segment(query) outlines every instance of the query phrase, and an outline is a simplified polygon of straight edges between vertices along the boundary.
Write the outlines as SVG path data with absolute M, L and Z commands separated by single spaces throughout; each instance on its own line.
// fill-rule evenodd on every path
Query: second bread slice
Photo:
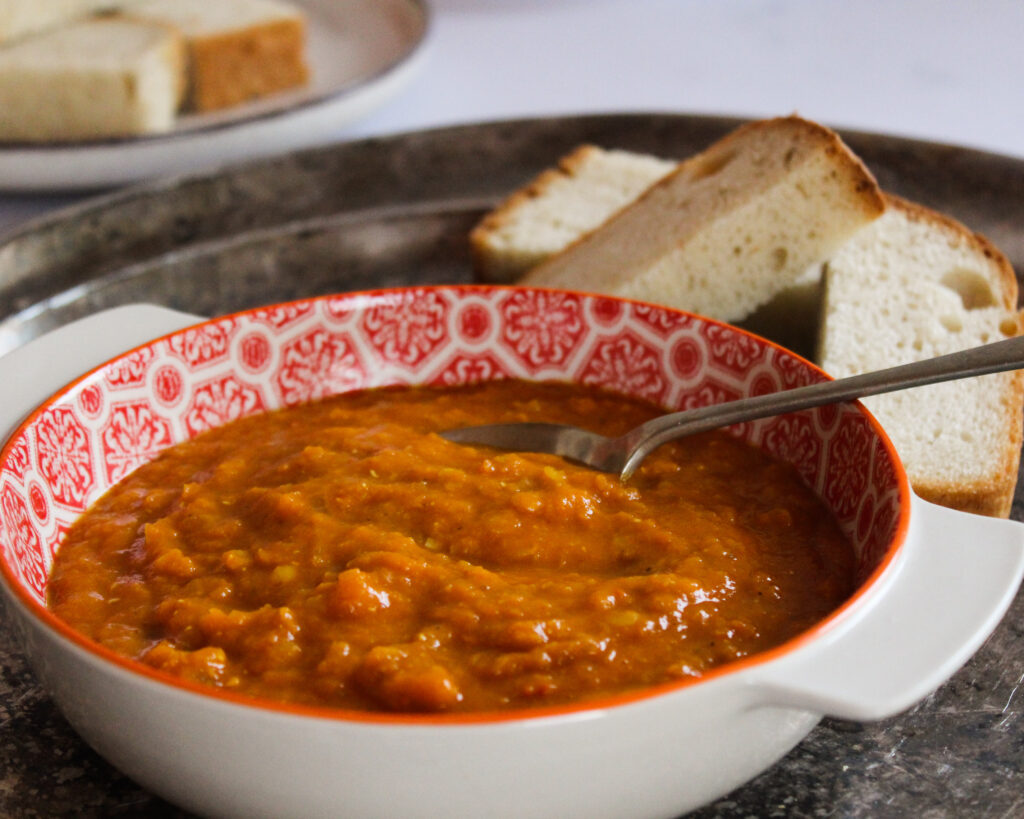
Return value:
M 583 144 L 562 158 L 556 167 L 546 169 L 527 185 L 517 190 L 483 218 L 469 235 L 474 270 L 484 280 L 494 282 L 512 282 L 549 257 L 563 250 L 586 233 L 596 228 L 615 212 L 635 200 L 643 191 L 675 169 L 679 163 L 653 156 Z
M 948 217 L 892 196 L 886 214 L 845 245 L 826 265 L 819 354 L 820 366 L 837 378 L 950 353 L 1019 334 L 1018 285 L 1011 264 L 989 241 Z M 1017 478 L 1022 438 L 1021 406 L 1024 399 L 1024 371 L 1014 371 L 926 386 L 863 399 L 894 442 L 916 492 L 928 500 L 965 511 L 998 516 L 1009 514 Z
M 580 289 L 652 301 L 732 321 L 743 318 L 834 252 L 845 240 L 883 213 L 883 196 L 869 171 L 832 130 L 794 116 L 762 121 L 739 128 L 647 189 L 640 197 L 597 228 L 526 273 L 522 284 Z
M 184 83 L 184 48 L 180 36 L 165 27 L 133 20 L 107 17 L 82 21 L 19 41 L 0 50 L 0 140 L 62 141 L 108 137 L 135 136 L 169 130 L 174 122 Z

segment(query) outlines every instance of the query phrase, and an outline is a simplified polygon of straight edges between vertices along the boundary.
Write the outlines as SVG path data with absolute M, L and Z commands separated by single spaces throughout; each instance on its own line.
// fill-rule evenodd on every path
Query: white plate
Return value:
M 410 80 L 422 61 L 428 18 L 425 0 L 294 0 L 308 15 L 308 55 L 312 76 L 309 86 L 216 113 L 182 116 L 171 132 L 152 136 L 45 145 L 22 143 L 0 143 L 0 189 L 11 191 L 51 191 L 85 189 L 117 185 L 166 174 L 181 173 L 314 145 L 336 137 L 339 129 L 386 102 Z

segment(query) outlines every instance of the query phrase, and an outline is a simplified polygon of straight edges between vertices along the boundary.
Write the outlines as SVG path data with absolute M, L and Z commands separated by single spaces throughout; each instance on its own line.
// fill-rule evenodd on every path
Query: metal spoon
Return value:
M 1024 368 L 1024 335 L 929 359 L 845 378 L 665 415 L 650 420 L 617 438 L 609 438 L 578 427 L 544 423 L 517 423 L 473 426 L 441 432 L 442 437 L 457 443 L 486 445 L 502 449 L 555 454 L 601 471 L 619 474 L 622 480 L 628 479 L 648 454 L 664 443 L 685 436 L 741 422 L 933 383 L 1016 369 Z

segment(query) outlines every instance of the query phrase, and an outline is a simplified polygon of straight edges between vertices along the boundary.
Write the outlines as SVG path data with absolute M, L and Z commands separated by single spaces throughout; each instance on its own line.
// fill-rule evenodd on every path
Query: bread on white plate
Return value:
M 793 116 L 760 121 L 740 127 L 647 188 L 638 198 L 559 253 L 540 263 L 519 280 L 524 284 L 578 289 L 651 301 L 730 321 L 741 319 L 795 281 L 811 266 L 823 262 L 847 239 L 883 212 L 882 194 L 870 172 L 830 128 Z
M 0 140 L 53 142 L 107 137 L 134 136 L 165 131 L 173 126 L 184 86 L 185 56 L 182 38 L 175 32 L 161 25 L 124 18 L 103 16 L 80 21 L 17 41 L 0 50 Z
M 283 0 L 140 0 L 133 3 L 129 11 L 133 17 L 157 22 L 174 27 L 184 36 L 188 47 L 190 80 L 187 106 L 192 110 L 206 112 L 229 107 L 307 83 L 311 74 L 305 55 L 307 17 L 299 7 Z
M 953 352 L 1019 334 L 1022 321 L 1017 309 L 1018 287 L 1012 265 L 990 242 L 947 216 L 891 196 L 885 214 L 844 245 L 826 264 L 823 283 L 818 362 L 832 376 L 841 377 Z M 893 441 L 916 492 L 927 500 L 966 511 L 995 516 L 1009 515 L 1021 455 L 1024 372 L 1010 372 L 922 387 L 864 399 Z
M 652 184 L 676 169 L 678 162 L 639 153 L 584 144 L 559 160 L 556 167 L 546 169 L 526 185 L 514 192 L 488 213 L 469 234 L 470 246 L 475 272 L 484 281 L 507 283 L 514 281 L 540 262 L 562 250 L 586 233 L 596 228 L 615 212 L 633 201 Z
M 0 44 L 7 43 L 24 36 L 50 29 L 98 12 L 127 6 L 135 0 L 0 0 Z

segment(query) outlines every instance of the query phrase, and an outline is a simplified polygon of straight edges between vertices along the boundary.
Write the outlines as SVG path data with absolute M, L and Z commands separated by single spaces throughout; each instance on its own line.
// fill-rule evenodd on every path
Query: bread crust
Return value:
M 505 281 L 518 275 L 520 266 L 506 260 L 495 246 L 496 237 L 514 220 L 524 205 L 547 195 L 553 186 L 564 180 L 577 176 L 581 166 L 602 150 L 594 145 L 584 142 L 559 159 L 555 167 L 545 168 L 531 180 L 504 198 L 477 223 L 469 234 L 469 244 L 472 267 L 482 279 L 490 281 Z
M 837 169 L 847 174 L 848 183 L 860 197 L 865 214 L 878 216 L 885 210 L 885 197 L 872 173 L 861 159 L 849 149 L 836 132 L 825 126 L 795 115 L 758 120 L 746 123 L 724 136 L 705 151 L 682 162 L 676 174 L 685 173 L 688 165 L 715 162 L 719 157 L 732 151 L 737 143 L 744 142 L 751 137 L 783 129 L 788 130 L 794 143 L 799 142 L 822 145 L 824 151 L 837 159 Z M 667 177 L 656 184 L 668 184 L 671 177 Z
M 220 34 L 197 38 L 190 43 L 192 77 L 190 106 L 201 113 L 233 106 L 274 93 L 307 84 L 309 77 L 309 69 L 305 60 L 305 25 L 299 18 L 274 21 Z
M 861 159 L 846 146 L 836 132 L 822 125 L 794 115 L 750 122 L 740 126 L 720 139 L 703 152 L 682 161 L 675 171 L 654 184 L 629 207 L 635 207 L 654 194 L 654 188 L 670 186 L 680 179 L 703 167 L 698 173 L 713 172 L 736 150 L 736 146 L 760 135 L 783 130 L 789 131 L 793 144 L 787 163 L 796 152 L 796 143 L 808 147 L 817 145 L 836 160 L 836 174 L 841 170 L 846 174 L 847 184 L 856 193 L 864 214 L 872 219 L 885 211 L 884 196 L 873 175 Z M 585 235 L 578 242 L 587 240 Z
M 1005 518 L 1010 515 L 1019 472 L 1021 445 L 1020 422 L 1021 409 L 1020 403 L 1024 398 L 1024 380 L 1016 376 L 1007 390 L 1007 397 L 1002 406 L 1005 424 L 1015 432 L 1008 439 L 1000 463 L 993 464 L 990 478 L 970 483 L 948 483 L 924 477 L 918 477 L 912 481 L 912 488 L 922 498 L 937 504 L 970 513 Z

